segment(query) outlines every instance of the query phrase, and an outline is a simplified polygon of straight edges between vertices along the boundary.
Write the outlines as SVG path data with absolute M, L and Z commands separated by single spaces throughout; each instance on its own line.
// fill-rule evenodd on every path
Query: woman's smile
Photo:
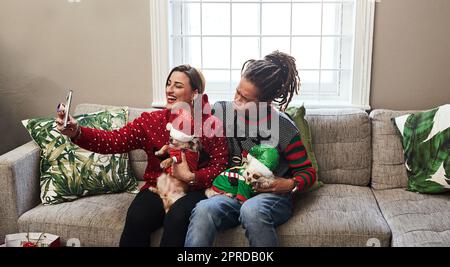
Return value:
M 166 108 L 170 109 L 175 104 L 179 102 L 191 103 L 197 91 L 192 89 L 189 78 L 186 74 L 182 72 L 174 71 L 171 75 L 167 81 L 166 88 L 166 99 L 167 103 Z
M 173 95 L 166 95 L 167 102 L 168 104 L 172 104 L 176 102 L 177 98 Z

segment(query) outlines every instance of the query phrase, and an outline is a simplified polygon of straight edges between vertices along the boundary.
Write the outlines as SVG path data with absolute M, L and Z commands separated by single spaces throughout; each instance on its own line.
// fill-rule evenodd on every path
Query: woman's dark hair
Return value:
M 298 94 L 300 85 L 300 80 L 297 69 L 296 70 L 295 58 L 287 54 L 277 50 L 266 56 L 261 60 L 249 60 L 244 63 L 241 72 L 242 77 L 254 84 L 260 92 L 259 100 L 263 102 L 276 102 L 279 106 L 281 111 L 284 111 L 288 106 L 294 94 Z
M 205 89 L 205 80 L 203 75 L 200 70 L 197 69 L 187 64 L 183 65 L 180 65 L 173 68 L 170 72 L 167 78 L 166 83 L 166 87 L 168 83 L 171 76 L 173 72 L 181 72 L 187 75 L 190 81 L 190 85 L 192 89 L 193 90 L 197 89 L 199 94 L 203 93 Z

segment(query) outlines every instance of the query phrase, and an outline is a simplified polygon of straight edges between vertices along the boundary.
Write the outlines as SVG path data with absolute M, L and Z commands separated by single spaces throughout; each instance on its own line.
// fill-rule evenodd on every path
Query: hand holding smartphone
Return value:
M 67 96 L 66 101 L 65 110 L 64 125 L 63 123 L 64 128 L 67 128 L 67 126 L 69 118 L 70 110 L 71 106 L 72 98 L 73 91 L 71 90 L 70 90 Z

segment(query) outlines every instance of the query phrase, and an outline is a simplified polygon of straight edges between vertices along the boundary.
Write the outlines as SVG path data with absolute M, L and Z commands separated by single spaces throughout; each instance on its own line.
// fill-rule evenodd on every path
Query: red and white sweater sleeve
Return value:
M 79 146 L 90 151 L 102 154 L 114 154 L 125 153 L 135 149 L 143 148 L 144 144 L 149 141 L 145 139 L 148 138 L 145 134 L 144 125 L 145 116 L 148 116 L 148 112 L 137 118 L 120 129 L 110 131 L 94 129 L 93 128 L 81 127 L 81 134 L 79 138 L 73 142 Z
M 290 142 L 284 151 L 284 155 L 288 162 L 293 177 L 298 183 L 298 191 L 304 191 L 311 187 L 315 183 L 317 178 L 316 174 L 316 170 L 312 166 L 312 164 L 308 157 L 306 150 L 299 134 L 297 134 Z

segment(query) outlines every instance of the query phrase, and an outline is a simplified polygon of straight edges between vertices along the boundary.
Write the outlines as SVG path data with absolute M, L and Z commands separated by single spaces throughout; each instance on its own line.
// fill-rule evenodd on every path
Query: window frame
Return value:
M 371 76 L 373 44 L 374 23 L 375 13 L 375 3 L 380 0 L 356 0 L 355 36 L 354 45 L 353 70 L 353 86 L 351 92 L 351 103 L 345 104 L 329 101 L 324 101 L 316 103 L 312 102 L 305 103 L 306 108 L 357 108 L 366 110 L 370 110 L 370 98 Z M 153 93 L 152 107 L 156 107 L 160 108 L 165 106 L 165 84 L 167 76 L 170 70 L 171 54 L 172 46 L 169 34 L 171 25 L 170 16 L 169 0 L 150 0 L 150 43 L 151 47 L 152 79 L 152 95 Z M 302 105 L 301 101 L 292 101 L 291 105 Z

